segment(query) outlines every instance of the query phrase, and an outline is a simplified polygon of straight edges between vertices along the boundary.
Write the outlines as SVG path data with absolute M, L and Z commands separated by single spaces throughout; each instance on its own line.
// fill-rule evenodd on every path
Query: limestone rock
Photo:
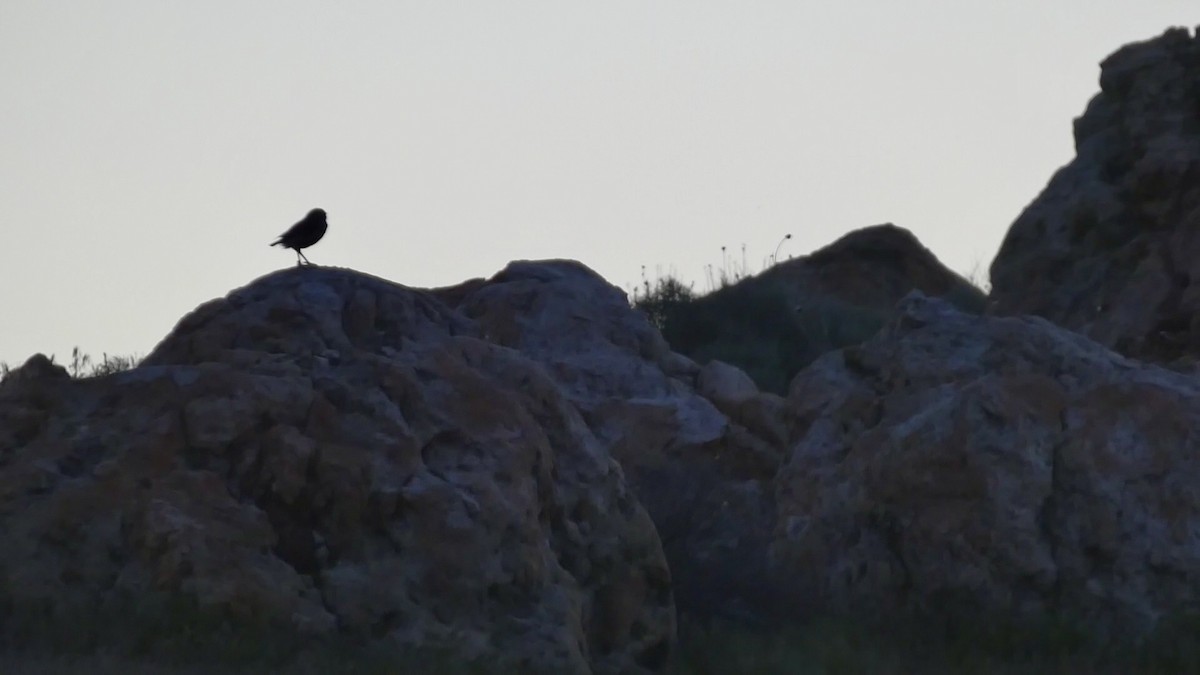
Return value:
M 556 672 L 634 672 L 663 666 L 675 632 L 671 578 L 655 528 L 607 450 L 544 367 L 517 351 L 485 341 L 475 324 L 431 295 L 353 272 L 305 266 L 269 275 L 189 314 L 138 368 L 103 378 L 20 377 L 0 388 L 0 560 L 6 593 L 29 599 L 101 602 L 116 595 L 160 591 L 181 593 L 232 612 L 283 619 L 308 632 L 339 630 L 404 645 L 451 646 L 460 654 Z M 651 356 L 664 351 L 648 330 L 632 343 Z
M 564 390 L 600 443 L 618 459 L 658 528 L 672 571 L 678 607 L 688 614 L 766 620 L 782 599 L 766 581 L 767 545 L 775 520 L 770 483 L 784 454 L 788 413 L 780 398 L 761 395 L 745 375 L 730 366 L 708 364 L 704 368 L 671 351 L 644 315 L 631 309 L 625 294 L 579 263 L 569 261 L 515 262 L 487 282 L 453 294 L 460 299 L 459 310 L 477 322 L 483 335 L 538 362 Z
M 1040 315 L 1128 355 L 1165 362 L 1200 352 L 1200 237 L 1200 55 L 1200 38 L 1183 29 L 1172 29 L 1156 39 L 1123 47 L 1101 64 L 1100 90 L 1075 123 L 1076 157 L 1054 175 L 1045 189 L 1013 223 L 990 270 L 997 313 L 1027 313 Z
M 741 369 L 718 360 L 712 360 L 697 375 L 697 392 L 722 408 L 735 406 L 758 394 L 758 389 L 751 378 Z
M 773 561 L 780 578 L 792 578 L 817 606 L 876 613 L 891 610 L 1042 612 L 1052 610 L 1146 627 L 1165 613 L 1192 607 L 1200 600 L 1200 413 L 1200 384 L 1192 377 L 1132 361 L 1039 318 L 983 318 L 959 313 L 946 303 L 914 295 L 901 305 L 902 314 L 881 334 L 860 347 L 824 357 L 794 380 L 788 401 L 799 418 L 795 442 L 775 484 L 779 510 Z

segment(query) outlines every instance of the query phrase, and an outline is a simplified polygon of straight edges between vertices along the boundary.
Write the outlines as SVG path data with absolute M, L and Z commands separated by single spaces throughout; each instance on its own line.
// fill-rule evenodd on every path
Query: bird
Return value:
M 285 248 L 290 248 L 295 250 L 297 254 L 297 265 L 306 264 L 311 264 L 306 257 L 301 253 L 301 249 L 314 245 L 323 237 L 327 229 L 326 212 L 320 208 L 314 208 L 301 220 L 295 224 L 280 236 L 271 246 L 281 245 Z

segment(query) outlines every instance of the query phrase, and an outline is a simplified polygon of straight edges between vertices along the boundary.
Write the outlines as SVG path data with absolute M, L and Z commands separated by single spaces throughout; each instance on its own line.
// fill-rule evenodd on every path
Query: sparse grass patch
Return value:
M 78 347 L 73 347 L 71 361 L 64 366 L 72 378 L 79 379 L 102 376 L 137 368 L 143 358 L 136 355 L 109 355 L 104 352 L 98 361 Z M 6 379 L 14 369 L 6 362 L 0 361 L 0 381 Z M 55 363 L 57 357 L 53 354 L 49 356 L 50 363 Z
M 690 285 L 686 285 L 673 275 L 659 276 L 652 285 L 643 268 L 643 277 L 641 286 L 633 289 L 632 305 L 646 314 L 652 324 L 661 331 L 672 322 L 679 311 L 697 298 Z
M 68 372 L 76 379 L 91 377 L 96 377 L 129 370 L 136 367 L 142 359 L 135 355 L 115 355 L 110 357 L 107 353 L 103 353 L 99 361 L 94 360 L 91 356 L 81 351 L 79 347 L 74 347 L 72 351 L 72 358 L 67 367 Z

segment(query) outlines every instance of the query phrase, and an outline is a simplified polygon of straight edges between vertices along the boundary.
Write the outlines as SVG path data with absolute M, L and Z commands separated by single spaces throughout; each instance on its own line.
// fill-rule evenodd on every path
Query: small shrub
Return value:
M 140 363 L 141 358 L 134 355 L 114 356 L 103 353 L 100 361 L 95 361 L 90 355 L 85 353 L 78 347 L 73 347 L 71 361 L 66 367 L 69 374 L 74 378 L 79 379 L 103 376 L 132 369 Z M 50 361 L 54 361 L 53 354 Z
M 671 322 L 671 318 L 684 306 L 696 299 L 691 285 L 686 285 L 672 275 L 660 276 L 653 284 L 645 277 L 643 269 L 643 279 L 641 288 L 635 287 L 631 305 L 645 313 L 651 322 L 661 331 Z
M 67 367 L 69 374 L 76 379 L 101 376 L 128 370 L 136 367 L 141 359 L 133 355 L 121 356 L 110 356 L 105 352 L 99 362 L 94 361 L 91 356 L 81 351 L 79 347 L 73 347 L 71 361 Z
M 142 359 L 133 355 L 124 355 L 126 356 L 115 355 L 110 357 L 107 353 L 103 353 L 101 361 L 93 366 L 90 376 L 95 377 L 130 370 L 136 367 Z

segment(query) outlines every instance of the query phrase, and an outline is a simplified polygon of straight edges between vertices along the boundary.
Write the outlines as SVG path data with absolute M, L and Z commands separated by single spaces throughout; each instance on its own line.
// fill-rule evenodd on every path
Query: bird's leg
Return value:
M 297 250 L 298 257 L 299 256 L 304 259 L 304 264 L 311 264 L 308 260 L 299 249 L 295 249 Z

